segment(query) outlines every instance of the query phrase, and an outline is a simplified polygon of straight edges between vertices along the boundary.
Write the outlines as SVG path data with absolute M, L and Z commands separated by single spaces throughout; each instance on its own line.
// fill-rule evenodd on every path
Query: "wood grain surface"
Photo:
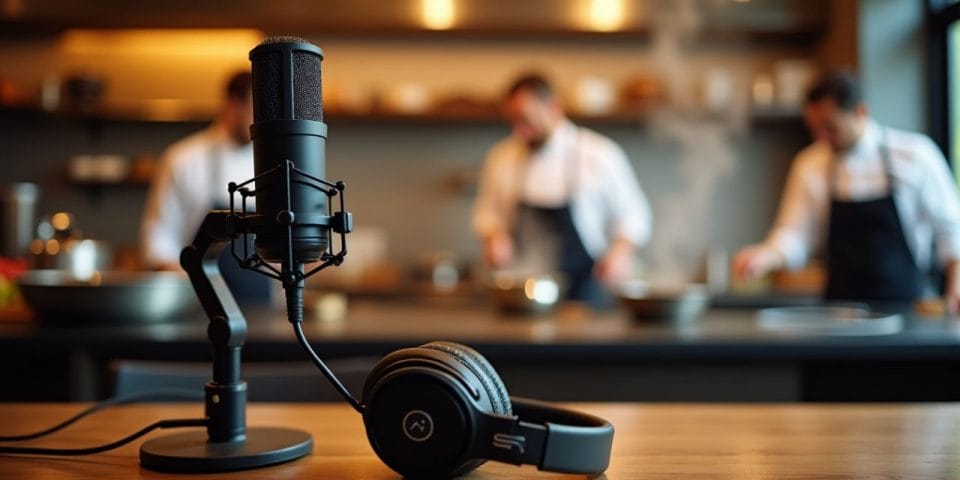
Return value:
M 960 405 L 924 404 L 887 405 L 839 404 L 804 405 L 596 404 L 573 405 L 612 420 L 617 430 L 611 467 L 601 479 L 928 479 L 960 478 Z M 285 426 L 305 429 L 314 435 L 315 445 L 312 455 L 290 463 L 251 471 L 196 476 L 205 479 L 394 479 L 398 476 L 381 464 L 366 441 L 360 417 L 345 405 L 296 404 L 252 404 L 247 411 L 249 426 Z M 158 473 L 143 469 L 137 464 L 140 441 L 113 451 L 85 457 L 0 456 L 0 479 L 172 479 L 192 476 Z M 153 404 L 120 407 L 97 414 L 47 439 L 24 443 L 30 445 L 68 448 L 107 443 L 158 419 L 202 416 L 201 404 Z M 31 432 L 50 425 L 82 409 L 80 404 L 5 404 L 0 409 L 0 435 Z M 583 478 L 537 471 L 533 466 L 518 467 L 488 462 L 468 477 L 475 479 L 535 478 Z M 146 438 L 167 434 L 155 431 Z

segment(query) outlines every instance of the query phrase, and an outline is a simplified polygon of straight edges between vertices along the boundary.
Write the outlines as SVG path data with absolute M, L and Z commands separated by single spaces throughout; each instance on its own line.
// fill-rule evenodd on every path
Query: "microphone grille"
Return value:
M 254 122 L 280 119 L 282 115 L 281 67 L 282 59 L 280 52 L 265 52 L 252 58 L 254 115 Z
M 264 39 L 261 43 L 261 45 L 273 44 L 278 43 L 309 43 L 304 39 L 299 37 L 291 36 L 275 36 Z
M 322 121 L 322 112 L 321 57 L 307 52 L 296 51 L 293 55 L 294 71 L 294 115 L 295 119 Z
M 323 54 L 319 48 L 300 38 L 285 36 L 268 38 L 250 52 L 252 64 L 254 99 L 254 123 L 277 120 L 305 120 L 322 121 L 321 63 Z

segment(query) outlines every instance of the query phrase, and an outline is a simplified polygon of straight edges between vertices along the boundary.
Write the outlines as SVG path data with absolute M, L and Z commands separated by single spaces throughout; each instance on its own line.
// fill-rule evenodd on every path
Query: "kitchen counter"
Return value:
M 672 405 L 617 403 L 570 404 L 611 421 L 616 429 L 610 466 L 601 479 L 647 479 L 702 478 L 725 479 L 760 478 L 795 479 L 824 478 L 891 478 L 927 479 L 956 477 L 960 463 L 960 405 L 927 404 L 865 405 Z M 248 409 L 248 425 L 301 428 L 314 436 L 313 454 L 289 463 L 261 469 L 230 473 L 228 478 L 393 479 L 400 478 L 379 461 L 368 444 L 360 418 L 347 405 L 295 404 L 251 404 Z M 130 478 L 154 479 L 171 477 L 138 467 L 138 451 L 141 440 L 113 451 L 85 457 L 64 458 L 0 456 L 0 469 L 11 478 L 72 478 L 79 479 Z M 151 422 L 166 418 L 188 418 L 202 416 L 202 404 L 156 404 L 119 407 L 85 420 L 49 440 L 30 444 L 69 448 L 105 443 L 123 436 Z M 37 430 L 79 411 L 79 405 L 49 404 L 9 404 L 0 411 L 0 433 L 7 435 Z M 541 472 L 533 468 L 486 462 L 470 478 L 483 479 L 532 478 L 539 479 L 583 479 L 579 476 Z M 176 478 L 224 478 L 228 475 L 180 475 Z M 148 439 L 171 434 L 167 431 L 151 434 Z
M 757 326 L 754 310 L 713 309 L 687 326 L 632 321 L 625 313 L 588 314 L 569 311 L 539 318 L 504 317 L 484 305 L 436 302 L 392 302 L 352 301 L 345 319 L 333 321 L 310 319 L 304 327 L 316 350 L 328 358 L 384 355 L 391 350 L 440 338 L 469 343 L 491 359 L 516 394 L 571 400 L 702 400 L 725 401 L 859 400 L 960 400 L 960 387 L 954 387 L 956 367 L 960 366 L 960 321 L 951 317 L 927 318 L 906 314 L 902 331 L 888 335 L 864 336 L 825 336 L 786 334 L 764 331 Z M 44 364 L 41 360 L 61 356 L 72 370 L 70 382 L 93 381 L 85 390 L 70 386 L 69 398 L 97 398 L 108 385 L 102 372 L 110 360 L 119 358 L 203 361 L 209 357 L 205 320 L 197 318 L 166 324 L 97 326 L 46 325 L 38 321 L 0 323 L 0 351 L 10 370 L 0 372 L 9 377 L 21 369 Z M 249 331 L 244 353 L 245 362 L 305 360 L 282 310 L 248 312 Z

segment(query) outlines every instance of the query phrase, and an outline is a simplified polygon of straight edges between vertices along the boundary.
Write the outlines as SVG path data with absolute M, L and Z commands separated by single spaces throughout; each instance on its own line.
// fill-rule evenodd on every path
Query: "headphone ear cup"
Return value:
M 363 418 L 369 440 L 375 452 L 390 468 L 407 478 L 449 478 L 465 474 L 482 464 L 484 460 L 467 458 L 465 454 L 473 441 L 472 435 L 478 410 L 486 410 L 485 406 L 471 399 L 468 391 L 477 392 L 486 388 L 480 379 L 450 353 L 437 349 L 427 349 L 418 347 L 400 350 L 387 355 L 374 367 L 364 386 L 363 401 L 365 408 Z M 489 392 L 490 404 L 498 403 Z
M 512 406 L 507 388 L 493 366 L 477 351 L 465 345 L 453 342 L 441 341 L 434 341 L 419 347 L 422 348 L 442 351 L 451 355 L 459 362 L 472 371 L 485 387 L 493 405 L 493 413 L 508 415 L 512 413 Z

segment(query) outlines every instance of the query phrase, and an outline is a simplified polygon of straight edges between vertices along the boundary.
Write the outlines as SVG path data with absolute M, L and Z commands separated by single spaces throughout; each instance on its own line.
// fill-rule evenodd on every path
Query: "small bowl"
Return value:
M 520 275 L 509 272 L 495 272 L 488 286 L 500 311 L 507 314 L 531 315 L 544 314 L 550 312 L 560 300 L 563 294 L 563 288 L 559 275 L 551 274 L 529 275 Z
M 620 302 L 631 314 L 636 321 L 655 321 L 671 323 L 686 323 L 696 319 L 708 308 L 710 301 L 710 296 L 705 285 L 697 284 L 691 284 L 671 286 L 659 286 L 637 281 L 625 284 L 621 289 L 619 296 Z

